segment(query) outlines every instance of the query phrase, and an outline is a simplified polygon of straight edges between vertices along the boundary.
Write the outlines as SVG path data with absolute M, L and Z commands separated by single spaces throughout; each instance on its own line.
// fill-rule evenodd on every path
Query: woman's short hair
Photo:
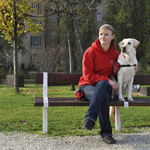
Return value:
M 112 33 L 113 36 L 115 34 L 115 30 L 114 29 L 111 25 L 107 24 L 102 25 L 99 29 L 99 34 L 105 29 L 109 29 Z M 111 44 L 114 44 L 115 42 L 115 37 L 111 42 Z

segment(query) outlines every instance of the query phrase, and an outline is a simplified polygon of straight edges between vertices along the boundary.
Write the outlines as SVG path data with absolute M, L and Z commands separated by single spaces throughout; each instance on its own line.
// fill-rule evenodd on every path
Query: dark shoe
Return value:
M 116 140 L 111 136 L 106 137 L 102 138 L 103 140 L 106 144 L 116 144 Z
M 92 130 L 92 129 L 95 124 L 95 122 L 89 119 L 87 119 L 84 121 L 84 125 L 82 127 L 83 129 Z

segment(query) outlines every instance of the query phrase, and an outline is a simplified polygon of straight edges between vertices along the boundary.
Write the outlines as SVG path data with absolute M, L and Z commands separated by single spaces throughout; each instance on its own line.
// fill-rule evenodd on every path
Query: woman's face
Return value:
M 114 33 L 113 35 L 112 32 L 112 31 L 108 29 L 106 29 L 102 30 L 99 34 L 99 40 L 101 44 L 101 45 L 105 46 L 108 45 L 108 47 L 111 43 L 111 42 L 115 37 Z

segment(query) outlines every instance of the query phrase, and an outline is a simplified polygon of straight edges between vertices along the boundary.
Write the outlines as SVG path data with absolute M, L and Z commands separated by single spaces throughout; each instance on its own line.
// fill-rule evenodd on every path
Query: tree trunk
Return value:
M 75 30 L 77 35 L 78 41 L 80 48 L 80 50 L 83 56 L 84 52 L 82 42 L 82 40 L 79 29 L 77 24 L 76 17 L 73 10 L 71 3 L 69 6 L 70 8 L 70 12 L 71 12 L 73 17 L 72 17 Z
M 71 42 L 70 37 L 69 27 L 67 24 L 67 33 L 68 43 L 69 57 L 69 64 L 70 68 L 69 66 L 70 70 L 70 74 L 72 74 L 73 70 L 73 63 L 72 58 L 73 60 L 72 55 L 72 50 L 70 40 Z M 71 86 L 71 90 L 75 90 L 75 87 L 72 83 Z
M 14 32 L 13 47 L 13 58 L 14 72 L 14 85 L 15 93 L 19 93 L 18 78 L 18 74 L 17 59 L 17 27 L 16 12 L 16 0 L 14 0 L 14 11 L 15 25 Z
M 72 73 L 73 67 L 72 55 L 72 51 L 70 41 L 70 35 L 69 30 L 69 26 L 67 24 L 67 33 L 68 43 L 69 57 L 69 63 L 70 75 Z
M 17 65 L 17 49 L 15 45 L 15 39 L 13 42 L 13 59 L 14 73 L 14 85 L 15 93 L 19 93 L 18 79 Z

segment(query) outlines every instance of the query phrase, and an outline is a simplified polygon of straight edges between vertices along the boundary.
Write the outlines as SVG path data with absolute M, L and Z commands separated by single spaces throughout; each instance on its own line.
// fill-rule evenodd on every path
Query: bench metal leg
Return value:
M 48 131 L 48 105 L 49 107 L 48 98 L 48 73 L 47 72 L 43 72 L 43 105 L 44 103 L 43 108 L 43 133 L 47 133 Z
M 48 108 L 43 107 L 43 132 L 44 134 L 48 132 Z
M 115 129 L 118 131 L 122 130 L 121 129 L 121 125 L 120 112 L 120 106 L 115 106 Z

